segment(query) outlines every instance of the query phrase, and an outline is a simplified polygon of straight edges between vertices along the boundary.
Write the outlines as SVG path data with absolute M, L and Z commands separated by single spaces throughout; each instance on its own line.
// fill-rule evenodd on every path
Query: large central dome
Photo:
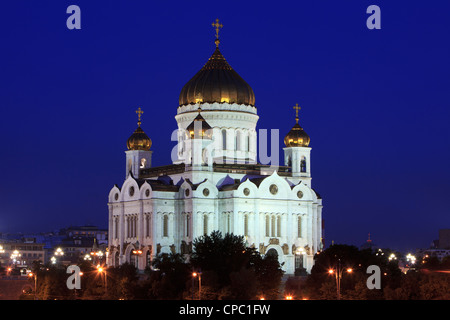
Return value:
M 200 103 L 216 103 L 242 104 L 254 106 L 255 102 L 254 93 L 252 89 L 238 74 L 228 63 L 220 51 L 217 44 L 216 49 L 207 62 L 197 74 L 182 88 L 179 99 L 179 106 Z

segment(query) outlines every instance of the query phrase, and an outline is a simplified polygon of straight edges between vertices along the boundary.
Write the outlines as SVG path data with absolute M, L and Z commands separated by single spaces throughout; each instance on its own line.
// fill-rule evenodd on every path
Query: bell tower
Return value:
M 285 137 L 284 142 L 287 147 L 283 149 L 284 151 L 285 161 L 285 165 L 291 167 L 292 177 L 304 177 L 309 178 L 311 177 L 310 164 L 310 153 L 311 149 L 309 146 L 310 138 L 299 124 L 298 112 L 300 108 L 297 103 L 294 107 L 296 114 L 296 118 L 295 116 L 296 123 L 293 127 Z
M 140 170 L 143 169 L 150 168 L 151 166 L 152 151 L 150 149 L 152 142 L 151 140 L 145 133 L 141 128 L 141 116 L 143 112 L 140 107 L 136 112 L 138 115 L 138 127 L 130 137 L 127 141 L 127 146 L 128 150 L 125 151 L 126 155 L 126 179 L 131 172 L 135 178 L 139 178 Z

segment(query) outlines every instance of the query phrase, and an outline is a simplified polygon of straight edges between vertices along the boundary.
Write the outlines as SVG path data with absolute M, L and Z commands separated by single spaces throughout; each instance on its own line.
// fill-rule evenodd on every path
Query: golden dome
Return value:
M 152 143 L 151 139 L 147 136 L 140 126 L 138 126 L 138 127 L 134 132 L 129 138 L 127 141 L 127 146 L 129 150 L 142 150 L 149 151 L 152 144 Z
M 139 118 L 138 123 L 138 127 L 134 132 L 129 138 L 127 141 L 127 146 L 128 150 L 140 150 L 149 151 L 153 142 L 151 140 L 147 135 L 141 128 L 141 115 L 143 112 L 140 107 L 136 112 L 138 114 Z
M 300 125 L 298 123 L 299 118 L 298 117 L 298 111 L 300 108 L 297 103 L 295 107 L 294 105 L 294 109 L 296 109 L 296 123 L 286 136 L 285 135 L 284 142 L 286 146 L 287 147 L 308 147 L 310 143 L 310 138 Z
M 255 97 L 252 89 L 238 74 L 228 63 L 219 50 L 219 42 L 218 36 L 216 33 L 216 48 L 214 52 L 207 62 L 195 76 L 185 84 L 181 91 L 179 98 L 179 106 L 200 103 L 234 103 L 254 106 L 255 102 Z
M 199 112 L 197 116 L 186 129 L 188 134 L 191 139 L 211 139 L 212 137 L 212 129 L 211 127 L 201 115 L 200 112 L 201 112 L 201 108 L 198 109 Z

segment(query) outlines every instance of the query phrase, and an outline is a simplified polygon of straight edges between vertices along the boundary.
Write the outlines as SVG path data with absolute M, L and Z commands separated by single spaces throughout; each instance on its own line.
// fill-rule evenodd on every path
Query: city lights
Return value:
M 416 257 L 413 255 L 409 253 L 408 253 L 406 257 L 407 261 L 411 263 L 411 264 L 415 264 L 416 260 Z
M 389 261 L 396 260 L 397 259 L 394 253 L 391 253 L 388 259 Z

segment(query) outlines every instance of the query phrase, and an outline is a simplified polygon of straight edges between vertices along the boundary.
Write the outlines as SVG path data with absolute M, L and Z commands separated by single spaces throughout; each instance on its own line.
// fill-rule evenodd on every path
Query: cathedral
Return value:
M 216 29 L 215 50 L 204 66 L 185 84 L 181 91 L 176 116 L 178 141 L 172 153 L 172 164 L 152 168 L 152 141 L 141 127 L 142 109 L 137 109 L 138 119 L 137 128 L 127 141 L 125 180 L 121 186 L 115 185 L 108 195 L 109 223 L 109 244 L 107 262 L 108 266 L 117 266 L 126 262 L 133 264 L 140 270 L 144 270 L 156 255 L 163 253 L 180 253 L 188 258 L 193 249 L 192 244 L 194 239 L 215 231 L 243 236 L 248 246 L 256 248 L 262 255 L 275 255 L 286 274 L 295 274 L 296 270 L 312 270 L 314 254 L 322 250 L 322 198 L 311 186 L 311 156 L 310 138 L 299 124 L 298 105 L 294 107 L 296 114 L 295 123 L 284 139 L 284 165 L 260 164 L 257 156 L 258 138 L 256 128 L 258 117 L 253 90 L 230 65 L 219 50 L 219 30 L 222 26 L 217 20 L 213 25 Z

